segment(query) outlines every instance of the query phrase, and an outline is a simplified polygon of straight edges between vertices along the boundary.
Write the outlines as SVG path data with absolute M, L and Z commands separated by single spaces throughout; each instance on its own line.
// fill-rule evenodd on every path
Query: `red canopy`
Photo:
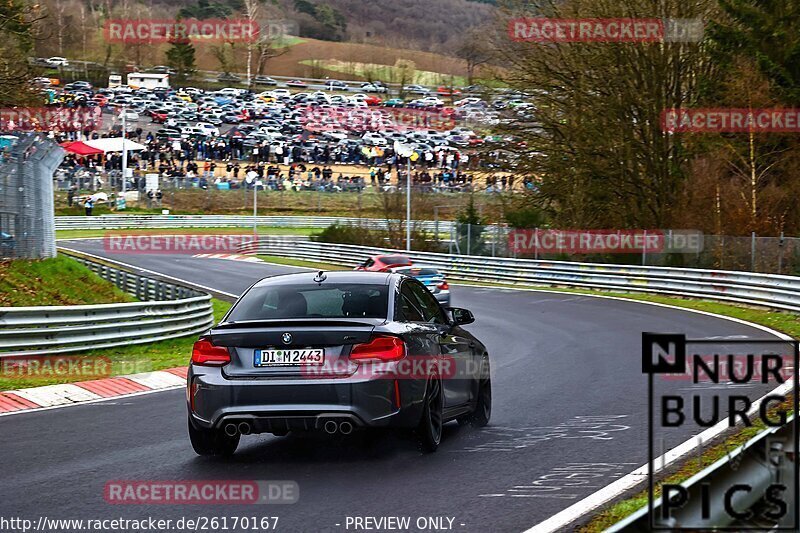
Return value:
M 81 141 L 75 141 L 62 143 L 60 145 L 67 151 L 75 154 L 84 156 L 89 155 L 102 154 L 103 151 L 92 147 L 88 145 Z

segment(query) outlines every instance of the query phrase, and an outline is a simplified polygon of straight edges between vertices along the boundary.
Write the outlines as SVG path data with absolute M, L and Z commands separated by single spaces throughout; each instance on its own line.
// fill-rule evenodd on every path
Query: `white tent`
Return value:
M 102 151 L 106 153 L 111 152 L 121 152 L 123 149 L 123 138 L 103 138 L 85 141 L 85 144 Z M 129 139 L 125 139 L 124 143 L 126 151 L 135 151 L 144 150 L 146 147 Z

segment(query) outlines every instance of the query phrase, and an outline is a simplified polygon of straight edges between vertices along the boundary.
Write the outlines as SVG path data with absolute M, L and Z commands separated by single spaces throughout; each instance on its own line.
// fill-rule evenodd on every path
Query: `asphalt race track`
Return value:
M 468 327 L 488 346 L 492 360 L 494 404 L 491 426 L 480 431 L 448 425 L 439 452 L 422 456 L 408 437 L 391 434 L 307 438 L 260 436 L 244 437 L 236 455 L 228 461 L 196 457 L 188 441 L 183 389 L 0 418 L 0 455 L 3 459 L 0 505 L 6 515 L 28 518 L 173 518 L 207 516 L 280 516 L 277 531 L 346 531 L 347 516 L 406 516 L 454 518 L 452 530 L 470 532 L 517 532 L 533 526 L 647 462 L 647 380 L 641 373 L 641 331 L 681 332 L 693 337 L 771 339 L 770 334 L 743 324 L 679 310 L 588 296 L 455 286 L 452 305 L 472 309 L 477 321 Z M 103 500 L 103 487 L 109 480 L 185 480 L 191 479 L 295 480 L 300 486 L 300 500 L 294 505 L 254 506 L 110 505 Z M 299 270 L 291 267 L 187 256 L 137 255 L 112 256 L 118 260 L 237 295 L 260 277 Z M 106 257 L 101 241 L 84 240 L 60 244 Z M 700 431 L 695 427 L 687 427 L 667 445 L 674 446 Z M 752 389 L 753 398 L 764 391 Z M 579 471 L 590 475 L 569 477 Z

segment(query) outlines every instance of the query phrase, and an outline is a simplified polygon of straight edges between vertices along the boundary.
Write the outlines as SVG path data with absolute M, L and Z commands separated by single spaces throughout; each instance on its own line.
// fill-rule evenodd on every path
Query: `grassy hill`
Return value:
M 36 261 L 19 260 L 11 261 L 0 261 L 0 307 L 14 306 L 69 305 L 115 303 L 136 301 L 133 297 L 116 288 L 113 284 L 104 280 L 73 259 L 59 256 L 58 258 Z

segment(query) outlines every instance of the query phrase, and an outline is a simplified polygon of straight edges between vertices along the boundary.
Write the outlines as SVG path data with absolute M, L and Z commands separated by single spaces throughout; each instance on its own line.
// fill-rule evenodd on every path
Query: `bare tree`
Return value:
M 672 222 L 691 153 L 686 150 L 685 136 L 665 133 L 660 122 L 663 110 L 687 107 L 697 104 L 701 96 L 700 82 L 721 76 L 701 43 L 536 43 L 515 41 L 507 34 L 508 22 L 526 8 L 546 17 L 567 19 L 586 18 L 645 17 L 654 7 L 652 0 L 595 0 L 591 2 L 534 0 L 504 12 L 493 44 L 507 67 L 503 78 L 533 107 L 530 114 L 513 114 L 499 129 L 525 142 L 516 152 L 519 172 L 542 177 L 541 196 L 553 210 L 554 223 L 567 226 L 667 227 Z M 710 19 L 719 7 L 715 0 L 662 0 L 658 2 L 660 17 Z
M 246 16 L 252 29 L 257 23 L 257 19 L 261 0 L 244 0 L 245 10 Z M 246 52 L 246 68 L 247 86 L 252 87 L 252 62 L 254 43 L 248 40 Z M 258 40 L 262 39 L 261 31 L 256 38 Z
M 466 62 L 467 78 L 467 84 L 472 86 L 476 69 L 482 65 L 489 63 L 491 59 L 491 52 L 487 42 L 483 34 L 486 30 L 474 29 L 464 34 L 455 52 L 457 56 Z

